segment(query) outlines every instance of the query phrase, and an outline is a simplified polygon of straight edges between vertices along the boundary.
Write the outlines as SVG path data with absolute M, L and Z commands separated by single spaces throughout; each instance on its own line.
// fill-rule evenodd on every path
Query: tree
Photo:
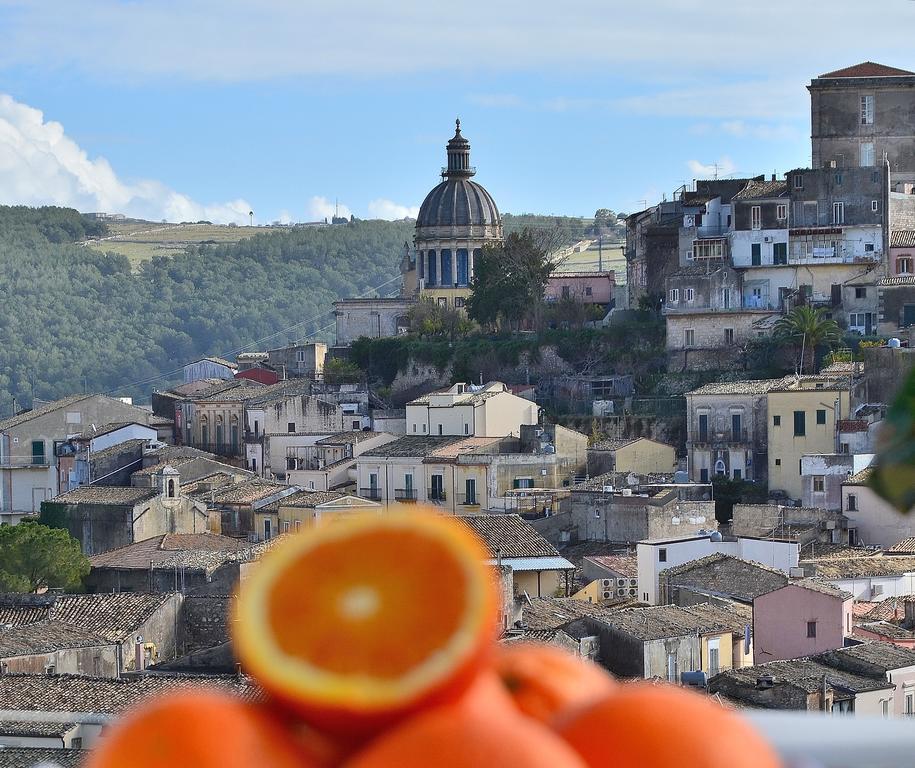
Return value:
M 90 571 L 89 561 L 82 552 L 79 542 L 64 529 L 48 527 L 35 522 L 27 521 L 15 526 L 0 526 L 0 590 L 24 592 L 34 592 L 46 588 L 60 588 L 72 590 L 80 587 L 82 580 Z
M 421 298 L 411 309 L 408 316 L 411 330 L 420 336 L 427 337 L 446 337 L 453 342 L 457 338 L 467 336 L 473 329 L 473 322 L 465 313 L 458 309 L 440 304 L 430 297 Z
M 359 366 L 353 362 L 340 358 L 332 358 L 325 361 L 323 372 L 324 381 L 331 384 L 346 383 L 357 383 L 363 379 L 363 373 Z
M 550 254 L 549 244 L 529 229 L 521 232 L 509 234 L 502 243 L 485 246 L 474 264 L 474 275 L 471 281 L 471 294 L 467 301 L 467 315 L 481 325 L 496 328 L 501 323 L 506 323 L 511 328 L 520 328 L 523 323 L 538 318 L 542 306 L 547 282 L 556 264 Z
M 775 326 L 775 338 L 784 342 L 800 346 L 799 375 L 803 373 L 809 357 L 810 369 L 814 367 L 816 347 L 825 345 L 831 348 L 837 345 L 841 339 L 841 330 L 834 320 L 826 317 L 823 309 L 805 305 L 796 307 L 778 321 Z

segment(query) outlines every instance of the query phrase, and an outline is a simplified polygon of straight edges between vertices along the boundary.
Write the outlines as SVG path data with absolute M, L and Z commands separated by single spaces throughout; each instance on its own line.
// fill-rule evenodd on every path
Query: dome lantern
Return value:
M 475 174 L 475 169 L 470 166 L 470 142 L 461 134 L 460 119 L 455 119 L 455 135 L 447 142 L 447 168 L 443 169 L 443 176 L 447 178 L 456 177 L 469 178 Z

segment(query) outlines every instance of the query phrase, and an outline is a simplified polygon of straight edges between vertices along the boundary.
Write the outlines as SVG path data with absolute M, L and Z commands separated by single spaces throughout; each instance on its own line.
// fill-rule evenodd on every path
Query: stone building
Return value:
M 904 183 L 915 181 L 915 130 L 912 119 L 915 109 L 915 72 L 871 62 L 864 62 L 859 64 L 824 74 L 812 80 L 808 88 L 811 101 L 811 133 L 812 167 L 821 168 L 834 163 L 838 168 L 869 167 L 879 163 L 885 157 L 895 178 Z
M 41 519 L 43 523 L 66 528 L 80 543 L 84 554 L 93 555 L 166 533 L 204 533 L 211 529 L 205 504 L 194 500 L 181 493 L 180 478 L 177 471 L 167 465 L 157 474 L 155 487 L 129 487 L 81 486 L 42 503 Z
M 281 373 L 280 379 L 300 377 L 315 379 L 322 377 L 327 350 L 327 345 L 320 342 L 300 342 L 269 350 L 267 354 L 267 363 L 273 369 Z
M 45 620 L 21 626 L 0 626 L 0 673 L 5 674 L 78 674 L 99 677 L 117 677 L 119 672 L 117 646 L 95 632 L 76 627 L 57 621 Z

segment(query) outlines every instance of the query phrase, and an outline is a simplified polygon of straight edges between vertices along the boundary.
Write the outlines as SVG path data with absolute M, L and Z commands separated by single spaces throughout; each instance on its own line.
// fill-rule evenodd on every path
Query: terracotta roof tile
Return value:
M 19 747 L 8 746 L 0 748 L 0 768 L 33 768 L 37 766 L 52 766 L 56 768 L 78 768 L 83 762 L 86 753 L 82 750 L 74 749 Z
M 538 532 L 529 524 L 517 515 L 507 514 L 497 515 L 469 515 L 455 518 L 475 532 L 483 540 L 493 557 L 512 558 L 547 557 L 558 557 L 558 551 Z
M 698 591 L 704 594 L 727 597 L 751 604 L 754 598 L 780 588 L 789 582 L 787 575 L 778 570 L 753 561 L 744 560 L 725 554 L 717 553 L 662 571 L 659 575 L 659 579 L 668 585 L 668 589 L 681 588 Z
M 0 656 L 5 658 L 52 652 L 59 649 L 95 647 L 110 644 L 109 640 L 95 632 L 56 620 L 52 620 L 11 627 L 0 627 Z
M 915 231 L 909 230 L 897 230 L 892 232 L 890 246 L 893 247 L 902 247 L 906 248 L 915 247 Z
M 81 486 L 51 499 L 52 502 L 70 504 L 134 505 L 139 504 L 158 495 L 158 489 L 129 486 Z
M 619 574 L 624 577 L 635 578 L 638 576 L 637 559 L 635 555 L 598 555 L 594 556 L 587 556 L 582 559 L 593 562 L 599 566 L 607 569 Z
M 861 63 L 823 74 L 819 76 L 821 79 L 828 78 L 852 78 L 887 77 L 914 76 L 915 72 L 888 66 L 869 61 L 866 61 Z
M 186 566 L 193 561 L 193 556 L 202 553 L 221 553 L 223 561 L 229 561 L 231 554 L 244 551 L 250 548 L 250 544 L 244 540 L 207 533 L 199 534 L 168 534 L 154 537 L 116 549 L 107 551 L 90 557 L 90 562 L 93 568 L 137 569 L 142 570 L 152 567 L 162 567 L 166 563 L 172 564 L 182 559 L 179 555 L 190 555 L 182 560 Z M 213 557 L 206 557 L 206 564 L 212 563 Z
M 86 399 L 93 396 L 86 394 L 79 394 L 65 397 L 30 410 L 21 412 L 0 422 L 0 431 L 5 431 L 36 418 L 66 407 Z

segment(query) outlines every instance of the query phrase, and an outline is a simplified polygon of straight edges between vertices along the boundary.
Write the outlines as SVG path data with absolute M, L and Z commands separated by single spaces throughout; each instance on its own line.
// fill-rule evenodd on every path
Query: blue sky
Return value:
M 0 0 L 0 203 L 73 205 L 83 210 L 113 210 L 152 218 L 244 220 L 250 206 L 259 221 L 313 219 L 332 208 L 334 199 L 360 217 L 398 217 L 413 211 L 436 181 L 455 116 L 460 115 L 479 177 L 504 211 L 588 215 L 599 207 L 631 211 L 718 167 L 720 176 L 780 172 L 809 163 L 809 110 L 805 86 L 814 75 L 868 59 L 915 69 L 909 38 L 915 16 L 915 3 L 904 0 L 869 2 L 865 21 L 858 1 L 738 3 L 721 9 L 691 0 L 647 2 L 636 8 L 594 0 L 434 3 L 409 0 L 392 5 L 358 0 L 336 5 L 268 0 L 256 4 L 224 0 L 121 2 L 102 0 L 23 2 Z

